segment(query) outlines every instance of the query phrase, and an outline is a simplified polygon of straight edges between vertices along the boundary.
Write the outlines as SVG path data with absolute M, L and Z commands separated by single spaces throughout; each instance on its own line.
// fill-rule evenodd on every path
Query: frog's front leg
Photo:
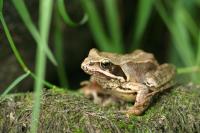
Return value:
M 84 96 L 88 98 L 93 99 L 93 102 L 99 104 L 101 103 L 103 98 L 97 95 L 101 93 L 100 90 L 101 90 L 101 86 L 99 86 L 95 81 L 89 80 L 91 81 L 85 81 L 81 82 L 81 84 L 82 88 L 81 88 L 80 92 L 84 94 Z
M 136 93 L 136 97 L 134 106 L 132 107 L 127 111 L 126 110 L 127 115 L 131 114 L 140 115 L 147 109 L 151 101 L 152 95 L 148 95 L 149 93 L 149 89 L 146 85 L 139 83 L 129 82 L 124 84 L 123 83 L 122 87 L 125 88 L 131 89 L 133 93 Z
M 92 100 L 95 104 L 99 104 L 103 106 L 106 106 L 117 102 L 117 99 L 116 98 L 111 96 L 111 95 L 105 93 L 100 85 L 94 80 L 89 79 L 91 80 L 89 81 L 85 81 L 81 82 L 81 84 L 82 88 L 81 88 L 80 92 L 83 93 L 84 96 Z

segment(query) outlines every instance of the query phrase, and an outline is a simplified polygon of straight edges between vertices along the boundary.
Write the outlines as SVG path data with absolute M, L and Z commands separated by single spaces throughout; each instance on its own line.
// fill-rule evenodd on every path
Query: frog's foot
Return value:
M 125 112 L 126 114 L 126 116 L 134 115 L 138 115 L 136 116 L 141 115 L 143 114 L 141 113 L 143 113 L 145 109 L 142 107 L 136 106 L 138 107 L 134 106 L 130 108 Z
M 136 116 L 141 115 L 142 115 L 146 109 L 147 109 L 151 102 L 152 96 L 147 96 L 147 98 L 146 96 L 144 100 L 139 102 L 135 102 L 134 106 L 130 108 L 126 111 L 126 114 L 127 116 L 132 115 L 138 115 Z
M 126 117 L 130 118 L 129 117 L 133 115 L 137 116 L 142 115 L 143 111 L 143 110 L 133 107 L 132 107 L 127 110 L 122 110 L 118 112 L 126 115 Z
M 135 115 L 138 116 L 143 114 L 141 113 L 143 113 L 145 109 L 142 107 L 136 106 L 138 107 L 134 106 L 132 107 L 131 107 L 127 110 L 123 110 L 119 111 L 119 113 L 123 113 L 124 114 L 128 117 L 130 117 L 131 115 Z

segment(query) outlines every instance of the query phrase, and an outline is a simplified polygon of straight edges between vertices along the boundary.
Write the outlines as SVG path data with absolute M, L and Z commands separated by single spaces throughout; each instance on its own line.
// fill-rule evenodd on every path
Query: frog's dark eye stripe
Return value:
M 120 76 L 124 78 L 126 81 L 127 78 L 125 74 L 121 68 L 121 67 L 117 65 L 113 65 L 111 68 L 110 70 L 109 68 L 110 73 L 111 73 L 116 76 Z
M 120 76 L 124 78 L 126 81 L 127 78 L 120 66 L 112 64 L 109 60 L 105 60 L 101 62 L 100 63 L 100 67 L 102 70 L 106 70 L 110 72 L 112 74 L 116 76 Z

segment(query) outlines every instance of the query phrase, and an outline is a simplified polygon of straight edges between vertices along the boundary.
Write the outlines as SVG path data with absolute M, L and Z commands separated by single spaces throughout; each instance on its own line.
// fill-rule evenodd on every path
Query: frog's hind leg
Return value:
M 152 91 L 155 91 L 165 89 L 170 87 L 174 84 L 170 83 L 168 83 L 172 81 L 176 74 L 176 69 L 174 65 L 168 64 L 163 64 L 155 71 L 153 71 L 146 73 L 144 81 L 144 85 L 145 84 L 149 87 L 150 87 Z
M 167 64 L 162 64 L 156 71 L 147 73 L 146 76 L 146 84 L 143 86 L 135 84 L 131 87 L 135 89 L 135 90 L 137 93 L 136 100 L 134 106 L 127 111 L 128 116 L 130 114 L 140 115 L 147 109 L 151 102 L 154 95 L 167 89 L 174 85 L 174 80 L 171 80 L 174 78 L 176 71 L 175 67 L 173 65 Z M 139 88 L 137 89 L 134 88 Z
M 153 95 L 146 95 L 141 98 L 144 98 L 140 101 L 139 102 L 136 98 L 136 101 L 133 107 L 129 108 L 127 112 L 126 110 L 126 114 L 129 115 L 133 114 L 136 115 L 141 115 L 149 106 L 151 102 Z
M 171 81 L 170 81 L 166 84 L 164 84 L 164 85 L 160 87 L 160 89 L 152 92 L 147 95 L 147 96 L 151 96 L 152 94 L 152 96 L 158 93 L 160 93 L 168 89 L 169 89 L 177 83 L 173 80 Z
M 127 112 L 128 117 L 131 114 L 140 115 L 148 108 L 151 103 L 152 100 L 155 95 L 162 92 L 167 89 L 168 89 L 174 85 L 175 84 L 174 80 L 169 81 L 166 85 L 165 83 L 164 85 L 160 87 L 160 89 L 153 91 L 147 94 L 146 95 L 141 93 L 141 95 L 139 92 L 136 98 L 136 101 L 133 107 L 131 107 Z

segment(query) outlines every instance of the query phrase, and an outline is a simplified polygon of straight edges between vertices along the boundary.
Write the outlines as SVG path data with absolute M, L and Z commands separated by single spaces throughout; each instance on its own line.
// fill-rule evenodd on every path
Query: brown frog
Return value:
M 141 115 L 145 111 L 149 105 L 153 96 L 159 92 L 169 88 L 174 85 L 174 78 L 176 74 L 176 69 L 174 65 L 168 64 L 163 64 L 159 65 L 153 54 L 145 52 L 141 50 L 136 50 L 131 53 L 122 55 L 114 53 L 104 52 L 100 52 L 96 49 L 91 49 L 88 56 L 81 65 L 81 68 L 87 73 L 91 75 L 91 78 L 84 88 L 88 88 L 94 92 L 101 93 L 107 95 L 107 94 L 118 98 L 125 101 L 134 102 L 134 106 L 127 110 L 126 113 L 129 114 Z

